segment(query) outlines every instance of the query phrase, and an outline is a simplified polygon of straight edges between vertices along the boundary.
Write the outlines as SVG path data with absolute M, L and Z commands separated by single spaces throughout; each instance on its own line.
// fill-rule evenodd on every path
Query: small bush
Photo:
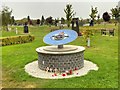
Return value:
M 19 36 L 15 36 L 9 37 L 0 38 L 0 46 L 3 46 L 16 44 L 27 43 L 32 41 L 36 38 L 34 36 L 30 35 L 23 35 Z

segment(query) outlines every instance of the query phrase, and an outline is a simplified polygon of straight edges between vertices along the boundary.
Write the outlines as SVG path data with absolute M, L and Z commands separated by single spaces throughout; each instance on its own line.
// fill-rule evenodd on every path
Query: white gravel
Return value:
M 84 60 L 84 67 L 78 70 L 72 72 L 74 73 L 71 75 L 62 76 L 61 74 L 57 74 L 57 76 L 52 76 L 55 74 L 53 73 L 44 71 L 39 69 L 38 65 L 38 61 L 34 61 L 26 65 L 25 66 L 25 71 L 30 75 L 37 78 L 48 79 L 61 79 L 65 78 L 78 77 L 88 74 L 88 73 L 90 70 L 94 70 L 97 71 L 98 69 L 97 65 L 93 63 L 90 61 Z

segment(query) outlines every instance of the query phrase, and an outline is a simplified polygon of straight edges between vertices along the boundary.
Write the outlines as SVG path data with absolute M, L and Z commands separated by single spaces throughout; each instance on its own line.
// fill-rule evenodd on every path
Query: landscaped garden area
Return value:
M 19 88 L 23 89 L 30 88 L 88 88 L 86 89 L 93 88 L 118 88 L 118 84 L 119 80 L 118 78 L 119 74 L 118 69 L 118 45 L 119 41 L 118 40 L 118 34 L 120 27 L 120 1 L 118 2 L 86 2 L 71 2 L 72 4 L 65 2 L 53 2 L 49 3 L 43 2 L 33 2 L 35 3 L 23 2 L 19 3 L 15 2 L 4 2 L 2 7 L 0 11 L 0 34 L 1 32 L 0 39 L 0 70 L 1 68 L 0 77 L 0 89 L 3 88 L 3 90 L 7 88 L 8 90 L 12 88 L 19 89 Z
M 27 88 L 117 88 L 118 86 L 118 27 L 113 24 L 108 24 L 107 23 L 106 28 L 115 28 L 115 36 L 104 35 L 102 37 L 100 28 L 104 28 L 104 25 L 100 24 L 94 24 L 96 25 L 92 27 L 88 26 L 79 27 L 81 32 L 85 30 L 92 30 L 93 34 L 94 35 L 90 37 L 91 43 L 90 47 L 87 47 L 86 39 L 82 36 L 78 36 L 78 38 L 74 41 L 68 44 L 74 45 L 83 46 L 86 48 L 84 55 L 85 60 L 89 60 L 98 65 L 99 69 L 98 71 L 90 71 L 87 75 L 79 77 L 77 77 L 66 79 L 55 80 L 45 79 L 35 78 L 27 74 L 24 69 L 25 65 L 33 61 L 38 60 L 38 56 L 35 50 L 37 48 L 42 46 L 46 46 L 48 45 L 43 42 L 43 37 L 50 32 L 50 28 L 54 28 L 55 26 L 50 27 L 46 25 L 40 26 L 29 26 L 29 34 L 34 36 L 36 38 L 32 42 L 19 44 L 11 45 L 0 47 L 1 49 L 2 47 L 2 87 L 5 88 L 22 88 L 20 87 Z M 4 30 L 0 31 L 2 33 L 2 37 L 16 36 L 23 35 L 23 27 L 19 26 L 12 26 L 12 28 L 17 28 L 18 30 L 18 34 L 15 33 L 14 29 L 11 29 L 11 31 L 6 31 Z

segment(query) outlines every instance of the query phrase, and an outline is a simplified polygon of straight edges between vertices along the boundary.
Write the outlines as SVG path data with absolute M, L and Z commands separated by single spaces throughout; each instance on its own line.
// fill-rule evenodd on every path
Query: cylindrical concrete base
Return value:
M 57 46 L 48 46 L 37 48 L 36 50 L 38 54 L 38 65 L 41 70 L 46 70 L 47 67 L 51 68 L 52 70 L 56 69 L 61 72 L 63 72 L 71 70 L 79 69 L 83 67 L 84 65 L 84 52 L 85 48 L 80 46 L 66 45 L 63 46 L 65 47 L 59 50 L 58 51 Z M 50 50 L 53 50 L 49 48 L 56 48 L 56 52 L 55 49 L 52 51 Z

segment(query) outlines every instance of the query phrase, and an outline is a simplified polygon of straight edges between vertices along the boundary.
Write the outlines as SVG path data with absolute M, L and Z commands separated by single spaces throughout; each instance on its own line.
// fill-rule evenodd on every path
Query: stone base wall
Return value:
M 46 70 L 47 67 L 52 68 L 54 71 L 55 67 L 58 71 L 62 72 L 66 72 L 64 71 L 68 70 L 66 71 L 70 70 L 74 70 L 75 68 L 79 69 L 83 67 L 84 65 L 84 51 L 79 52 L 70 54 L 50 54 L 38 53 L 38 65 L 41 70 Z

